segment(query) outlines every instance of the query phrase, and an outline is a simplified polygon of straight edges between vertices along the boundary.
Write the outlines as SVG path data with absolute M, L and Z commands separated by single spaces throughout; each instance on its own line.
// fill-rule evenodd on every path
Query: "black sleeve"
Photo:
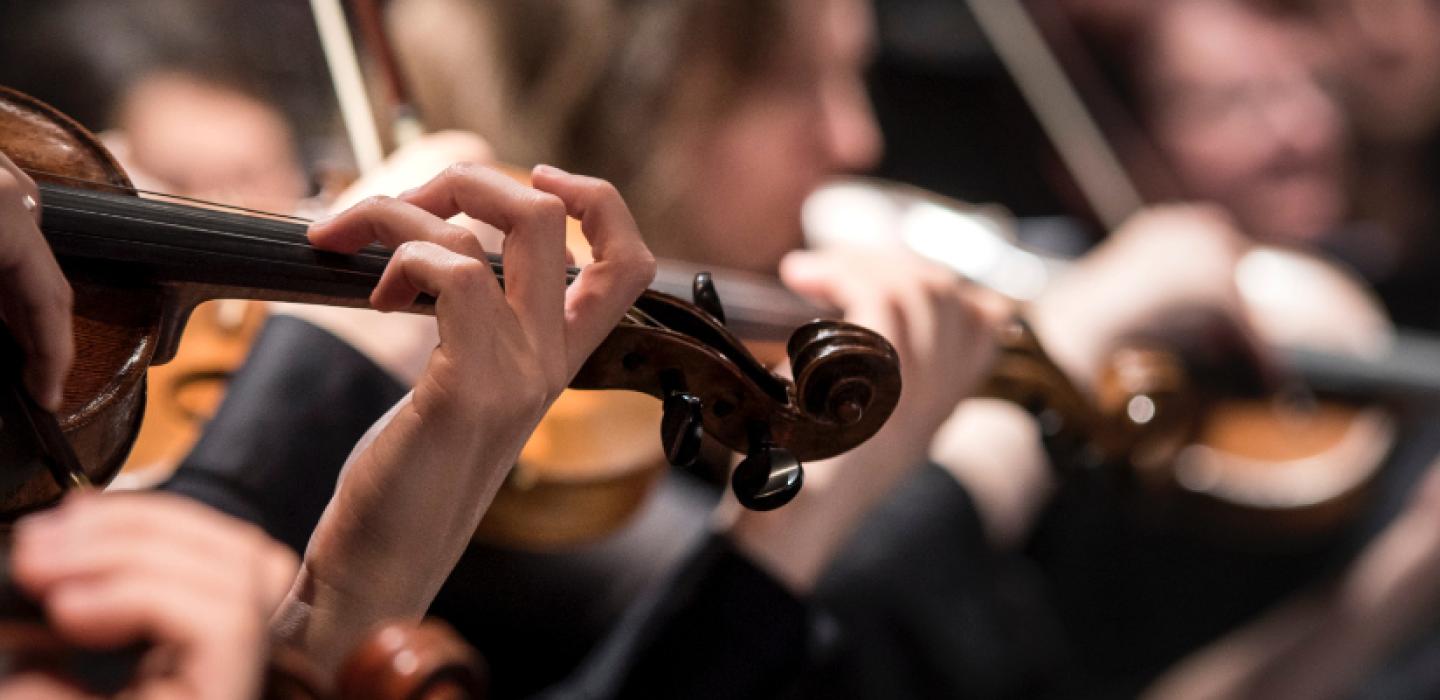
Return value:
M 1020 558 L 996 554 L 989 546 L 973 501 L 961 484 L 943 468 L 929 464 L 908 478 L 869 515 L 817 586 L 814 602 L 833 618 L 837 634 L 805 676 L 803 697 L 831 698 L 1029 697 L 1046 692 L 1061 659 L 1060 629 L 1046 603 L 1040 578 Z
M 807 605 L 740 554 L 726 538 L 711 535 L 656 594 L 636 604 L 611 635 L 570 680 L 542 696 L 548 698 L 765 698 L 779 696 L 794 684 L 804 665 L 812 622 Z
M 222 511 L 257 524 L 297 552 L 301 553 L 333 492 L 340 470 L 356 442 L 380 416 L 403 396 L 407 389 L 361 353 L 327 332 L 303 320 L 276 315 L 266 323 L 241 370 L 231 379 L 224 401 L 189 456 L 162 489 L 192 497 Z

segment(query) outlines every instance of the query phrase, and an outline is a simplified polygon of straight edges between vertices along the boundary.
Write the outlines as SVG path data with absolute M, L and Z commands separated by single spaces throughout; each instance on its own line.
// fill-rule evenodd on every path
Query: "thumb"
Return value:
M 844 309 L 851 305 L 853 294 L 849 294 L 842 276 L 838 272 L 830 259 L 823 255 L 806 251 L 795 251 L 786 255 L 780 262 L 779 271 L 782 282 L 793 291 L 818 303 Z

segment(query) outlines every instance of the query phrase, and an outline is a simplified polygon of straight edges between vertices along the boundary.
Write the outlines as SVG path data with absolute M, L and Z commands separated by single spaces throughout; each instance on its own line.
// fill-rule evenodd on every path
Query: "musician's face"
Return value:
M 1247 232 L 1261 239 L 1303 241 L 1334 231 L 1344 214 L 1344 120 L 1335 102 L 1319 87 L 1288 29 L 1230 3 L 1191 2 L 1179 4 L 1156 20 L 1150 78 L 1144 82 L 1152 128 L 1158 144 L 1189 196 L 1214 201 L 1230 209 Z
M 1440 125 L 1440 0 L 1314 0 L 1314 5 L 1337 55 L 1336 69 L 1350 100 L 1350 107 L 1358 127 L 1372 139 L 1403 144 L 1427 137 Z
M 743 88 L 732 104 L 715 106 L 718 115 L 709 128 L 697 130 L 685 149 L 693 154 L 695 179 L 686 193 L 687 217 L 695 227 L 678 254 L 711 264 L 773 273 L 782 255 L 801 246 L 800 211 L 804 198 L 834 174 L 870 168 L 880 155 L 881 141 L 864 85 L 863 72 L 871 56 L 872 12 L 864 0 L 794 0 L 790 33 L 773 61 L 753 83 Z
M 291 131 L 283 116 L 273 107 L 241 93 L 193 77 L 160 72 L 142 79 L 122 98 L 114 129 L 105 135 L 139 187 L 226 204 L 276 212 L 291 212 L 305 193 L 306 185 Z

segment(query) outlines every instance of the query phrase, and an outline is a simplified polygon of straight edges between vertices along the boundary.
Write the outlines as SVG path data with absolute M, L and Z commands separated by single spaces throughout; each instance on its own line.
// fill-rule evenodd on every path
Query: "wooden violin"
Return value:
M 1440 362 L 1440 340 L 1412 335 L 1393 335 L 1379 306 L 1357 280 L 1313 257 L 1261 246 L 1244 256 L 1235 274 L 1246 312 L 1268 333 L 1262 340 L 1288 373 L 1283 392 L 1244 379 L 1258 371 L 1242 357 L 1216 355 L 1216 349 L 1167 335 L 1118 339 L 1091 392 L 1081 389 L 1051 360 L 1040 339 L 1018 318 L 1000 332 L 1001 352 L 980 395 L 1011 401 L 1035 415 L 1055 467 L 1064 475 L 1106 475 L 1125 488 L 1148 521 L 1197 530 L 1251 547 L 1300 545 L 1333 532 L 1358 513 L 1394 441 L 1397 428 L 1388 408 L 1399 402 L 1440 396 L 1432 367 Z M 865 234 L 891 245 L 907 245 L 979 283 L 1022 301 L 1034 298 L 1074 263 L 1028 251 L 1003 234 L 1013 224 L 993 209 L 973 207 L 907 186 L 859 178 L 823 187 L 807 206 L 807 234 L 814 243 L 856 237 L 851 221 L 879 222 Z M 1330 319 L 1341 309 L 1360 323 L 1337 344 Z M 910 221 L 929 221 L 931 229 L 916 231 Z
M 89 132 L 43 103 L 11 90 L 0 90 L 0 149 L 40 184 L 43 210 L 42 229 L 74 288 L 77 360 L 66 385 L 60 422 L 90 481 L 103 484 L 118 470 L 134 437 L 145 400 L 145 369 L 171 358 L 190 310 L 203 300 L 243 298 L 362 307 L 388 261 L 388 252 L 376 247 L 348 257 L 314 250 L 304 241 L 305 223 L 140 198 L 115 160 Z M 846 323 L 822 321 L 806 324 L 791 336 L 787 348 L 794 370 L 794 382 L 767 371 L 710 313 L 677 298 L 649 290 L 588 360 L 570 385 L 582 389 L 622 389 L 649 394 L 665 402 L 661 432 L 666 452 L 676 463 L 693 458 L 703 434 L 747 455 L 730 480 L 742 504 L 761 509 L 778 507 L 794 496 L 802 482 L 801 462 L 840 454 L 875 434 L 894 408 L 900 392 L 898 361 L 892 346 L 873 332 Z M 0 480 L 0 517 L 10 518 L 57 501 L 63 489 L 32 454 L 0 453 L 6 468 Z M 491 259 L 497 275 L 504 279 L 499 259 Z M 414 311 L 430 311 L 422 301 Z

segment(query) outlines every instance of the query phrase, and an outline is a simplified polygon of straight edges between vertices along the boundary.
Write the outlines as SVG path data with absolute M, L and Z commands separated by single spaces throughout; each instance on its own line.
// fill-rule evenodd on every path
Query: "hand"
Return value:
M 16 586 L 41 604 L 58 635 L 77 646 L 115 648 L 143 641 L 155 645 L 130 688 L 138 698 L 234 699 L 257 697 L 268 650 L 267 620 L 291 584 L 296 566 L 294 555 L 254 527 L 183 498 L 160 494 L 74 495 L 54 509 L 23 518 L 16 524 L 12 566 Z M 31 675 L 7 678 L 0 686 L 0 696 L 68 697 L 76 692 L 54 679 Z
M 1148 209 L 1137 214 L 1051 286 L 1031 307 L 1028 316 L 1051 356 L 1081 386 L 1092 386 L 1109 353 L 1127 336 L 1159 326 L 1179 312 L 1199 311 L 1220 320 L 1262 371 L 1270 368 L 1258 334 L 1246 313 L 1236 281 L 1236 267 L 1250 244 L 1224 211 L 1211 206 L 1177 205 Z
M 923 462 L 937 429 L 980 384 L 995 354 L 994 330 L 1007 310 L 991 295 L 962 281 L 952 272 L 913 255 L 874 248 L 791 254 L 781 264 L 782 279 L 798 293 L 844 310 L 845 320 L 870 328 L 890 340 L 899 354 L 902 379 L 901 400 L 886 425 L 867 442 L 837 458 L 806 465 L 806 484 L 795 501 L 774 512 L 758 513 L 731 508 L 730 533 L 739 546 L 798 593 L 808 592 L 860 519 L 905 475 Z
M 278 303 L 270 305 L 275 313 L 294 316 L 325 329 L 351 345 L 406 386 L 413 386 L 418 379 L 438 338 L 435 320 L 425 316 L 402 314 L 380 314 L 373 310 L 311 305 Z M 427 134 L 408 143 L 391 154 L 380 167 L 357 180 L 335 199 L 331 212 L 355 206 L 366 197 L 381 194 L 392 195 L 425 183 L 456 162 L 490 163 L 494 154 L 488 143 L 474 134 L 458 131 L 445 131 Z M 483 245 L 499 250 L 503 234 L 466 216 L 458 216 L 452 222 L 477 232 Z
M 380 620 L 421 616 L 451 569 L 542 414 L 653 278 L 655 266 L 621 197 L 608 183 L 541 166 L 533 171 L 533 189 L 480 165 L 458 165 L 400 198 L 372 198 L 310 230 L 311 242 L 323 249 L 350 253 L 375 240 L 396 250 L 370 301 L 381 311 L 406 309 L 421 292 L 435 297 L 440 340 L 413 391 L 375 426 L 346 465 L 338 490 L 312 537 L 295 590 L 277 623 L 326 664 L 338 664 L 346 644 Z M 471 232 L 444 221 L 462 211 L 505 233 L 503 290 L 491 271 L 480 242 Z M 566 212 L 580 219 L 596 258 L 567 289 L 564 240 Z
M 74 356 L 71 313 L 73 294 L 39 229 L 40 213 L 39 191 L 33 181 L 0 152 L 0 315 L 19 343 L 26 356 L 24 379 L 27 388 L 38 403 L 53 412 L 61 407 L 63 384 Z

